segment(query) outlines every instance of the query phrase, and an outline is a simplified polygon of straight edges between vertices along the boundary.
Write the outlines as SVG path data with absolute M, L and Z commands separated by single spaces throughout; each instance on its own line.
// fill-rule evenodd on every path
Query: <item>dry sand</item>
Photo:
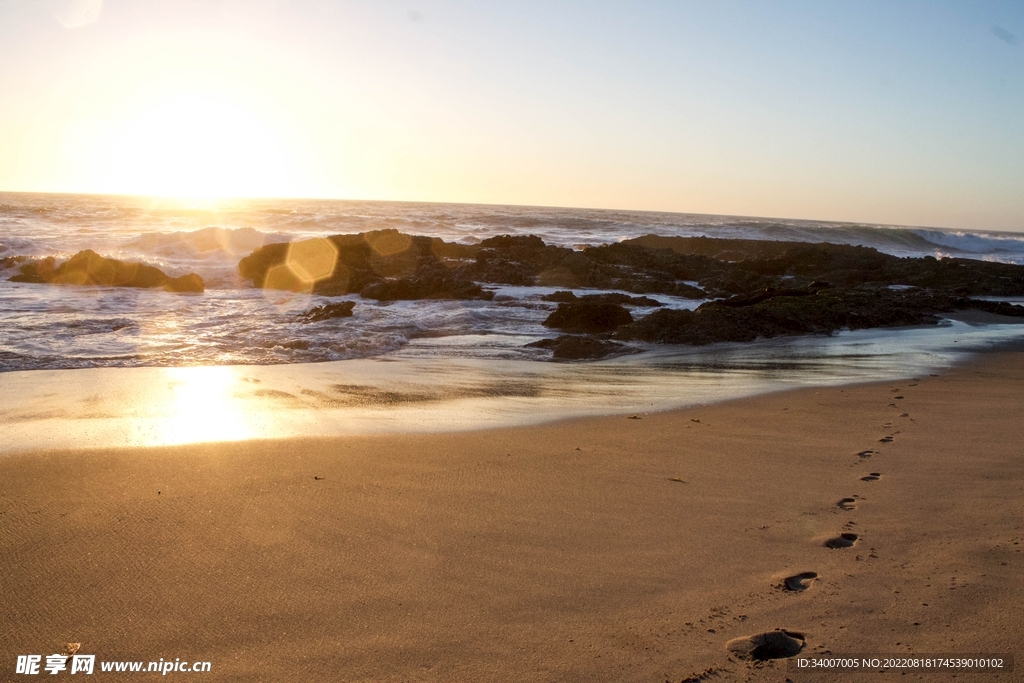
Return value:
M 142 450 L 37 453 L 0 458 L 0 679 L 13 680 L 15 654 L 59 652 L 71 640 L 101 660 L 210 660 L 211 674 L 168 674 L 179 681 L 674 681 L 710 681 L 951 680 L 952 674 L 837 674 L 789 672 L 788 661 L 746 662 L 726 651 L 730 639 L 783 627 L 805 634 L 805 653 L 1019 653 L 1024 597 L 1024 353 L 994 353 L 937 377 L 840 388 L 801 390 L 670 413 L 580 420 L 540 427 L 453 434 L 238 443 Z M 805 571 L 818 574 L 801 593 L 779 588 L 785 578 Z M 851 548 L 828 549 L 824 543 L 843 532 L 859 536 Z M 970 680 L 1022 680 L 1006 673 L 972 675 Z

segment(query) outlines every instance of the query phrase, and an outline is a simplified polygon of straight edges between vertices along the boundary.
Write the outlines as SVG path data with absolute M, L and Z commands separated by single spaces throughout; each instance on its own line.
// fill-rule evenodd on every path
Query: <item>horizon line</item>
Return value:
M 0 189 L 0 194 L 17 194 L 146 199 L 187 204 L 211 204 L 237 202 L 313 201 L 324 202 L 351 202 L 440 205 L 542 209 L 640 213 L 689 216 L 705 216 L 757 220 L 799 221 L 811 223 L 828 223 L 846 226 L 864 226 L 878 228 L 909 229 L 920 229 L 959 232 L 1024 234 L 1024 227 L 1013 229 L 974 228 L 970 229 L 940 226 L 917 225 L 831 219 L 778 216 L 763 216 L 723 213 L 690 212 L 649 209 L 572 206 L 557 205 L 417 200 L 350 198 L 313 196 L 266 196 L 260 197 L 244 196 L 193 197 L 177 195 L 159 195 L 107 192 L 88 192 Z

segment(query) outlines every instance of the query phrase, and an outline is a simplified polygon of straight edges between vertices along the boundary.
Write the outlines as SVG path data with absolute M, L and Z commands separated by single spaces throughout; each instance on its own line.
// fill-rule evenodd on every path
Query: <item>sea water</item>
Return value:
M 651 234 L 863 244 L 897 256 L 955 256 L 1024 264 L 1024 235 L 776 219 L 626 211 L 358 201 L 256 200 L 191 205 L 143 198 L 3 193 L 0 197 L 0 259 L 16 256 L 66 258 L 87 247 L 109 257 L 151 264 L 174 276 L 196 271 L 207 283 L 203 295 L 102 287 L 67 287 L 12 283 L 13 259 L 0 275 L 0 452 L 42 447 L 133 445 L 284 436 L 466 429 L 536 422 L 572 416 L 657 410 L 745 396 L 784 388 L 911 376 L 951 364 L 963 354 L 1024 336 L 1024 325 L 972 325 L 952 320 L 923 328 L 863 331 L 694 348 L 640 346 L 641 353 L 609 360 L 567 364 L 547 362 L 549 352 L 524 345 L 553 334 L 541 324 L 555 306 L 540 299 L 553 288 L 486 286 L 496 293 L 492 301 L 380 302 L 347 296 L 357 303 L 352 317 L 312 323 L 300 322 L 300 314 L 330 298 L 255 289 L 238 275 L 237 262 L 259 246 L 296 239 L 388 228 L 469 244 L 499 234 L 537 235 L 550 244 L 579 248 Z M 702 302 L 654 294 L 665 307 L 693 308 Z

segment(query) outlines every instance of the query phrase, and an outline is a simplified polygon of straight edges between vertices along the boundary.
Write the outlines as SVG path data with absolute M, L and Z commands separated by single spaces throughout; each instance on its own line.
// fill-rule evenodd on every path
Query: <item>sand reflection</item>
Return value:
M 170 380 L 170 394 L 165 400 L 166 411 L 159 420 L 158 426 L 154 431 L 154 445 L 167 445 L 199 442 L 243 440 L 257 436 L 237 398 L 240 380 L 234 367 L 185 367 L 181 368 L 169 368 L 165 371 Z

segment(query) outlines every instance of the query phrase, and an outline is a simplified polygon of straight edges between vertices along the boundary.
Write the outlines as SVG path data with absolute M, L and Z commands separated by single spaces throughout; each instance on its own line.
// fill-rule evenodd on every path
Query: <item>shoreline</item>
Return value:
M 951 321 L 945 326 L 856 331 L 828 337 L 785 337 L 748 344 L 662 348 L 614 359 L 577 363 L 429 356 L 421 351 L 384 357 L 303 364 L 111 368 L 0 372 L 0 394 L 6 397 L 0 413 L 0 455 L 57 448 L 147 447 L 188 443 L 248 441 L 261 439 L 456 432 L 543 424 L 580 417 L 655 412 L 727 401 L 802 386 L 835 386 L 924 373 L 953 365 L 973 355 L 1022 346 L 1019 325 L 995 324 L 991 319 Z
M 731 639 L 781 628 L 805 634 L 804 654 L 1017 653 L 1015 620 L 1023 605 L 1022 504 L 1024 423 L 1019 397 L 1024 386 L 1024 352 L 989 352 L 931 378 L 801 389 L 639 417 L 592 417 L 528 427 L 438 434 L 401 434 L 7 455 L 0 459 L 2 590 L 0 632 L 6 663 L 17 654 L 58 652 L 69 641 L 101 660 L 191 659 L 213 662 L 203 680 L 276 680 L 300 672 L 304 680 L 440 680 L 679 681 L 710 669 L 724 680 L 843 681 L 849 674 L 786 672 L 786 660 L 746 663 L 724 649 Z M 810 588 L 796 594 L 778 588 L 786 576 L 815 571 Z M 828 549 L 822 544 L 841 533 L 858 534 L 852 548 Z M 932 673 L 908 673 L 904 680 L 932 680 Z M 987 680 L 1012 680 L 1012 674 L 992 674 Z

